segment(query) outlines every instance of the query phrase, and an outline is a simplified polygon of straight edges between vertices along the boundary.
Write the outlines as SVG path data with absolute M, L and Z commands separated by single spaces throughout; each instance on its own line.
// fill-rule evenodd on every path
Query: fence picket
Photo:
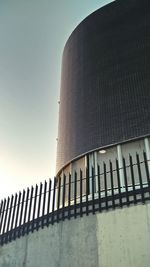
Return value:
M 50 211 L 51 197 L 51 185 L 52 183 L 50 178 L 49 180 L 49 184 L 48 197 L 47 210 L 47 215 L 46 222 L 48 228 L 49 222 L 49 215 Z
M 76 199 L 77 195 L 76 197 L 77 191 L 77 172 L 75 172 L 74 181 L 74 218 L 76 218 Z
M 0 233 L 1 235 L 1 230 L 2 228 L 4 215 L 6 202 L 6 199 L 4 199 L 3 209 L 2 214 L 2 215 L 0 223 Z
M 68 218 L 70 221 L 70 207 L 71 193 L 71 175 L 69 172 L 69 177 L 68 190 Z
M 58 191 L 57 196 L 57 222 L 59 222 L 59 215 L 60 201 L 60 196 L 61 182 L 61 177 L 58 177 L 58 186 L 57 189 L 58 189 L 57 193 Z
M 46 194 L 47 187 L 47 183 L 45 180 L 44 187 L 44 192 L 43 201 L 42 214 L 42 229 L 44 226 L 44 220 L 45 208 Z
M 3 204 L 4 204 L 3 200 L 1 200 L 0 211 L 0 221 L 1 223 L 1 218 L 3 213 L 2 212 L 3 208 Z
M 26 199 L 25 209 L 24 213 L 23 224 L 22 235 L 26 234 L 25 233 L 25 227 L 27 216 L 27 212 L 29 197 L 30 190 L 31 189 L 27 188 Z
M 95 202 L 94 204 L 95 197 L 94 192 L 95 194 L 95 178 L 94 167 L 92 167 L 92 178 L 91 176 L 92 182 L 92 212 L 94 215 L 95 211 Z
M 32 223 L 32 233 L 34 231 L 35 225 L 34 226 L 35 222 L 35 217 L 37 202 L 37 198 L 38 186 L 36 183 L 35 189 L 34 202 L 33 210 Z
M 8 232 L 9 230 L 11 219 L 12 208 L 14 196 L 12 194 L 11 198 L 11 202 L 10 205 L 8 218 L 7 229 L 6 231 Z
M 83 178 L 82 174 L 82 170 L 80 168 L 80 217 L 82 217 L 82 182 Z
M 10 230 L 14 229 L 13 228 L 15 216 L 16 208 L 17 200 L 18 196 L 19 195 L 15 194 L 15 199 L 13 208 L 13 212 L 11 224 L 11 229 Z M 13 233 L 11 232 L 9 237 L 9 241 L 11 241 L 13 237 Z
M 123 158 L 123 168 L 124 176 L 125 186 L 126 200 L 127 205 L 128 207 L 130 203 L 129 202 L 128 186 L 127 177 L 126 169 L 126 165 L 125 158 Z
M 10 199 L 8 196 L 7 201 L 7 203 L 4 217 L 4 220 L 2 233 L 1 244 L 3 244 L 3 238 L 4 240 L 3 234 L 5 233 L 6 225 L 7 216 L 9 205 Z
M 97 165 L 98 175 L 98 191 L 99 205 L 99 210 L 101 213 L 101 182 L 100 171 L 100 167 L 101 166 Z
M 86 170 L 86 213 L 87 217 L 89 213 L 88 205 L 88 201 L 89 187 L 89 171 L 87 167 Z
M 137 152 L 136 154 L 136 158 L 138 170 L 139 180 L 140 184 L 141 194 L 142 202 L 145 203 L 144 194 L 143 188 L 143 184 L 141 170 L 139 156 Z
M 52 212 L 51 223 L 53 226 L 54 222 L 54 216 L 55 206 L 55 202 L 56 188 L 56 176 L 54 179 L 53 191 L 53 195 L 52 206 Z
M 21 224 L 22 220 L 23 209 L 24 205 L 25 191 L 26 190 L 23 190 L 22 198 L 21 209 L 20 214 L 19 218 L 20 216 L 19 223 L 19 228 L 18 233 L 18 237 L 20 237 Z
M 109 162 L 110 168 L 110 172 L 111 186 L 112 202 L 112 206 L 114 210 L 115 209 L 115 205 L 114 192 L 114 187 L 113 174 L 112 162 L 110 160 Z
M 42 189 L 43 185 L 44 184 L 40 183 L 40 187 L 39 198 L 38 205 L 37 218 L 36 230 L 38 231 L 39 227 L 39 221 L 40 215 L 41 203 Z
M 108 197 L 107 184 L 107 177 L 106 166 L 105 162 L 103 162 L 103 166 L 104 176 L 104 184 L 105 192 L 105 196 L 106 210 L 108 210 Z
M 119 166 L 118 160 L 116 158 L 116 167 L 117 175 L 118 189 L 119 201 L 119 205 L 122 209 L 122 202 L 121 189 L 120 177 Z
M 62 220 L 64 220 L 64 214 L 65 202 L 66 188 L 66 177 L 64 174 L 63 179 L 63 192 L 62 205 Z
M 134 203 L 135 205 L 137 202 L 136 194 L 135 187 L 135 182 L 134 175 L 133 164 L 132 157 L 133 156 L 129 155 L 130 168 L 131 178 L 133 191 Z
M 150 174 L 148 166 L 149 163 L 150 165 L 150 162 L 148 162 L 147 157 L 145 152 L 143 150 L 143 153 L 144 161 L 146 174 L 147 182 L 150 189 Z

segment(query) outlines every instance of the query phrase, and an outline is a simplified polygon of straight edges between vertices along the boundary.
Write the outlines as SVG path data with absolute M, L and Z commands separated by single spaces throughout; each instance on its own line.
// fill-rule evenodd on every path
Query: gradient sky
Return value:
M 63 48 L 69 36 L 76 26 L 88 15 L 100 7 L 112 1 L 109 0 L 12 0 L 0 0 L 0 199 L 23 188 L 39 182 L 54 176 L 55 172 L 56 144 L 58 121 L 58 106 L 60 82 L 61 60 Z

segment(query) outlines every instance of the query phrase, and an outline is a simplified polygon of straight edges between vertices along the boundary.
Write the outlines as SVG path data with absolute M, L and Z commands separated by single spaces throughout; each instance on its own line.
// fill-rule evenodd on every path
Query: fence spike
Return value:
M 52 215 L 51 220 L 51 224 L 54 224 L 54 218 L 55 204 L 55 200 L 56 186 L 56 177 L 54 177 L 54 181 L 53 190 L 53 195 L 52 208 L 52 213 L 51 217 Z
M 94 215 L 95 211 L 95 202 L 94 204 L 95 198 L 95 194 L 94 196 L 95 192 L 95 178 L 94 167 L 92 167 L 92 211 Z
M 60 196 L 61 182 L 61 177 L 58 177 L 58 182 L 57 180 L 58 185 L 58 189 L 57 200 L 57 222 L 59 222 L 59 214 L 60 200 Z
M 87 217 L 89 213 L 88 205 L 88 201 L 89 189 L 89 171 L 87 167 L 86 170 L 86 213 Z
M 70 221 L 70 207 L 71 193 L 71 175 L 69 172 L 69 178 L 68 191 L 68 218 Z
M 119 205 L 121 209 L 122 207 L 122 202 L 121 187 L 120 179 L 119 164 L 117 158 L 116 161 L 116 167 L 117 175 L 118 189 L 119 201 Z
M 141 170 L 139 156 L 137 152 L 136 154 L 136 158 L 138 170 L 139 181 L 140 183 L 141 196 L 143 204 L 145 203 L 144 193 L 143 188 L 143 184 Z
M 135 187 L 135 185 L 134 173 L 133 164 L 132 157 L 129 153 L 129 164 L 131 177 L 133 192 L 134 200 L 134 204 L 138 203 L 137 202 L 136 194 Z
M 40 183 L 40 187 L 39 198 L 38 205 L 37 218 L 36 230 L 40 229 L 39 228 L 39 222 L 40 218 L 39 220 L 40 216 L 41 204 L 41 203 L 42 189 L 43 185 L 44 184 Z
M 83 195 L 82 190 L 82 184 L 83 180 L 82 171 L 80 168 L 80 217 L 82 217 L 82 193 Z
M 66 188 L 66 175 L 64 175 L 63 178 L 63 192 L 62 205 L 62 220 L 64 220 L 64 216 L 65 202 Z
M 113 174 L 113 170 L 112 163 L 113 162 L 109 161 L 110 170 L 110 174 L 111 186 L 112 200 L 112 205 L 113 209 L 115 209 L 115 205 L 114 192 L 114 187 Z
M 3 212 L 5 212 L 4 215 L 4 220 L 2 232 L 1 244 L 3 244 L 4 238 L 4 236 L 3 236 L 5 232 L 5 230 L 7 225 L 6 224 L 8 211 L 10 199 L 8 196 L 6 203 L 6 210 Z
M 127 166 L 126 168 L 126 162 L 124 156 L 123 158 L 123 170 L 124 176 L 125 186 L 126 200 L 126 201 L 128 207 L 130 203 L 129 200 L 128 187 L 127 174 L 126 170 Z
M 75 170 L 74 179 L 74 218 L 76 218 L 76 202 L 77 188 L 77 173 Z
M 24 227 L 26 226 L 27 214 L 28 205 L 29 197 L 30 190 L 31 189 L 27 188 L 26 197 L 26 202 L 25 200 L 26 204 L 25 202 L 25 208 L 23 222 L 22 234 L 24 237 L 25 231 L 26 228 Z
M 33 210 L 32 223 L 32 233 L 34 230 L 35 216 L 36 211 L 37 199 L 38 186 L 36 183 L 35 189 L 34 202 L 33 206 Z
M 49 222 L 49 215 L 50 211 L 51 197 L 51 185 L 52 183 L 50 178 L 49 180 L 49 184 L 48 197 L 47 210 L 47 215 L 46 222 L 48 228 Z

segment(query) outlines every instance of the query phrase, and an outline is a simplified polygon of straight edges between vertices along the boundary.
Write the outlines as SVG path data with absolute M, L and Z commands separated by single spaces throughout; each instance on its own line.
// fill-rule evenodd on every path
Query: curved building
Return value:
M 65 46 L 63 55 L 60 100 L 58 139 L 57 156 L 57 175 L 63 171 L 70 172 L 74 169 L 82 168 L 84 164 L 86 166 L 94 165 L 94 162 L 101 161 L 118 157 L 120 164 L 122 156 L 126 156 L 127 152 L 133 154 L 145 150 L 149 159 L 150 154 L 149 149 L 150 119 L 150 18 L 149 14 L 150 4 L 148 0 L 122 0 L 113 2 L 91 14 L 77 26 L 69 38 Z
M 150 0 L 118 0 L 98 10 L 86 18 L 74 31 L 67 42 L 63 54 L 61 87 L 57 160 L 57 177 L 52 181 L 41 183 L 37 185 L 5 199 L 0 202 L 0 266 L 7 267 L 25 266 L 32 267 L 50 266 L 57 267 L 85 267 L 150 267 L 150 254 L 149 250 L 150 238 Z

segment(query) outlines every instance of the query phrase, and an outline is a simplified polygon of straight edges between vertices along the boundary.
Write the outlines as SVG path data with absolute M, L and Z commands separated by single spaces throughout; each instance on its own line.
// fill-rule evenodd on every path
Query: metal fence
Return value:
M 123 158 L 123 167 L 119 169 L 119 164 L 117 158 L 113 163 L 109 160 L 109 164 L 103 163 L 103 169 L 101 170 L 98 164 L 96 169 L 92 168 L 92 174 L 90 177 L 88 169 L 75 172 L 74 175 L 69 174 L 68 176 L 58 177 L 40 184 L 17 193 L 1 201 L 0 208 L 0 243 L 1 245 L 29 233 L 49 225 L 66 219 L 70 220 L 73 217 L 87 215 L 90 213 L 101 212 L 104 210 L 114 209 L 118 207 L 128 206 L 132 204 L 143 203 L 150 200 L 150 162 L 147 160 L 145 151 L 143 152 L 142 161 L 138 154 L 135 155 L 136 162 L 130 154 L 128 159 Z

